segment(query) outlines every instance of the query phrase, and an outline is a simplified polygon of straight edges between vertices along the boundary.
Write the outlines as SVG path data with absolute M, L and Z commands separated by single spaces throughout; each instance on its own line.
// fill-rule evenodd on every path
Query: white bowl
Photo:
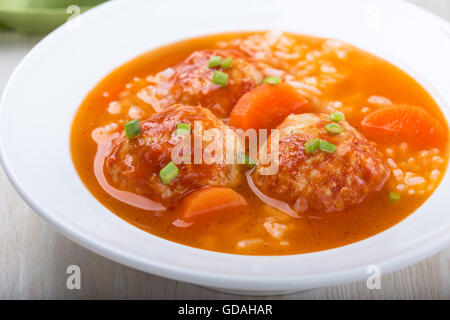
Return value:
M 224 290 L 257 293 L 295 291 L 359 280 L 367 277 L 367 266 L 376 264 L 385 273 L 404 267 L 434 254 L 450 244 L 450 174 L 446 174 L 439 188 L 418 210 L 400 223 L 377 235 L 356 243 L 331 250 L 290 256 L 244 256 L 211 252 L 174 243 L 149 234 L 125 222 L 100 204 L 85 188 L 74 169 L 69 150 L 69 135 L 74 114 L 87 93 L 110 71 L 136 56 L 160 45 L 189 37 L 227 31 L 277 29 L 344 40 L 376 54 L 405 69 L 430 91 L 449 120 L 450 94 L 450 27 L 445 21 L 416 7 L 400 1 L 321 0 L 293 1 L 286 0 L 252 1 L 230 0 L 225 2 L 185 1 L 143 1 L 116 1 L 104 4 L 82 15 L 70 25 L 62 26 L 39 43 L 19 65 L 7 85 L 1 102 L 0 129 L 1 160 L 8 175 L 17 190 L 32 208 L 65 235 L 89 249 L 119 262 L 157 275 Z

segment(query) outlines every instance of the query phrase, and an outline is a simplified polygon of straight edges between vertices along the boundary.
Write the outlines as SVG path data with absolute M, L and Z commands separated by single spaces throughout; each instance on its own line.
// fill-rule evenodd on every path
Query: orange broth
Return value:
M 100 82 L 86 97 L 76 114 L 73 124 L 70 143 L 74 165 L 86 187 L 100 202 L 115 214 L 137 227 L 157 236 L 179 243 L 203 249 L 236 254 L 267 255 L 281 255 L 311 252 L 334 248 L 365 239 L 393 226 L 412 213 L 425 202 L 438 185 L 446 169 L 448 160 L 448 128 L 445 118 L 434 100 L 416 81 L 403 71 L 382 59 L 353 47 L 347 47 L 347 59 L 330 59 L 343 75 L 342 79 L 331 85 L 320 88 L 321 93 L 318 97 L 317 111 L 327 112 L 331 101 L 339 101 L 349 123 L 359 130 L 364 108 L 377 108 L 367 102 L 370 96 L 386 97 L 394 103 L 419 105 L 444 124 L 446 132 L 445 144 L 425 150 L 421 150 L 404 144 L 392 145 L 387 141 L 376 141 L 376 147 L 386 157 L 426 178 L 426 183 L 417 187 L 405 189 L 398 204 L 388 201 L 388 194 L 400 184 L 393 174 L 382 190 L 371 195 L 358 205 L 341 212 L 307 214 L 301 219 L 292 218 L 279 211 L 268 206 L 252 193 L 245 179 L 236 190 L 245 197 L 251 208 L 250 212 L 244 215 L 207 219 L 188 228 L 178 228 L 171 223 L 177 218 L 173 209 L 162 212 L 146 211 L 126 204 L 114 198 L 101 188 L 93 171 L 93 164 L 97 146 L 91 136 L 93 129 L 112 123 L 119 124 L 119 130 L 123 130 L 123 123 L 131 119 L 127 116 L 128 106 L 137 106 L 144 111 L 143 120 L 155 112 L 143 101 L 136 98 L 136 93 L 147 85 L 144 79 L 180 62 L 195 50 L 218 48 L 226 43 L 232 47 L 233 43 L 252 35 L 248 33 L 234 33 L 201 37 L 178 42 L 147 52 L 113 71 Z M 314 52 L 323 50 L 325 39 L 287 34 L 301 48 Z M 264 218 L 272 216 L 289 226 L 281 239 L 271 236 L 263 226 Z M 121 103 L 123 111 L 117 114 L 111 114 L 106 110 L 113 100 Z M 433 181 L 429 180 L 430 172 L 439 172 Z

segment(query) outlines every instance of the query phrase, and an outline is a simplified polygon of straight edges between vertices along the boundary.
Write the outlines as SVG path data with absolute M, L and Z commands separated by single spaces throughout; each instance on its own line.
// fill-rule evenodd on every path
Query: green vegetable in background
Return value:
M 71 10 L 67 9 L 71 6 L 78 6 L 80 13 L 85 11 L 107 0 L 0 0 L 0 30 L 5 29 L 11 29 L 26 33 L 43 34 L 51 31 L 68 20 L 69 17 L 78 14 L 78 7 L 71 7 Z

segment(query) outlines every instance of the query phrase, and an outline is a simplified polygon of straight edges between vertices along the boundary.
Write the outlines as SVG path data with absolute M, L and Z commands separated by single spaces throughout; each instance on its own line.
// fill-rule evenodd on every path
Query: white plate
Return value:
M 447 173 L 439 188 L 423 206 L 405 220 L 384 232 L 363 241 L 331 250 L 301 255 L 260 257 L 216 253 L 185 246 L 156 237 L 132 226 L 111 213 L 92 196 L 81 182 L 73 166 L 69 151 L 69 134 L 74 114 L 87 93 L 110 71 L 136 56 L 162 44 L 198 35 L 237 30 L 281 29 L 293 32 L 338 38 L 375 53 L 407 70 L 431 92 L 449 120 L 450 81 L 450 27 L 444 20 L 401 1 L 322 0 L 318 1 L 258 0 L 249 1 L 235 0 L 208 2 L 198 0 L 160 1 L 116 1 L 104 4 L 80 16 L 74 24 L 61 27 L 47 37 L 30 52 L 18 67 L 7 85 L 1 104 L 0 125 L 1 160 L 14 186 L 33 209 L 65 235 L 95 252 L 132 267 L 162 276 L 220 289 L 259 293 L 294 291 L 358 280 L 367 277 L 367 266 L 377 264 L 383 274 L 404 267 L 432 255 L 450 244 L 450 177 Z

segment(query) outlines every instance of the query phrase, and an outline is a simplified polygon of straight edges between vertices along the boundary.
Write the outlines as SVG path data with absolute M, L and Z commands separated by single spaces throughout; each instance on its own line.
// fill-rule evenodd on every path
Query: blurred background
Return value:
M 147 274 L 111 261 L 83 248 L 60 235 L 28 207 L 13 188 L 0 167 L 0 299 L 55 299 L 59 298 L 74 299 L 122 298 L 147 299 L 234 299 L 251 298 L 220 293 L 204 288 Z M 14 69 L 24 56 L 49 32 L 69 19 L 106 0 L 0 0 L 0 96 L 7 81 Z M 420 263 L 382 277 L 383 290 L 368 290 L 364 281 L 292 294 L 279 297 L 286 299 L 450 299 L 450 247 L 438 254 Z M 450 0 L 407 0 L 439 15 L 450 21 Z M 82 290 L 66 290 L 66 267 L 73 264 L 80 266 L 82 271 Z M 207 10 L 214 9 L 214 2 L 205 0 Z M 223 1 L 216 0 L 216 7 L 223 5 Z M 170 0 L 147 0 L 151 1 L 172 1 Z M 132 6 L 134 0 L 127 0 Z
M 107 0 L 0 0 L 0 30 L 14 30 L 28 34 L 44 34 L 51 31 L 66 21 L 71 17 L 81 13 Z

